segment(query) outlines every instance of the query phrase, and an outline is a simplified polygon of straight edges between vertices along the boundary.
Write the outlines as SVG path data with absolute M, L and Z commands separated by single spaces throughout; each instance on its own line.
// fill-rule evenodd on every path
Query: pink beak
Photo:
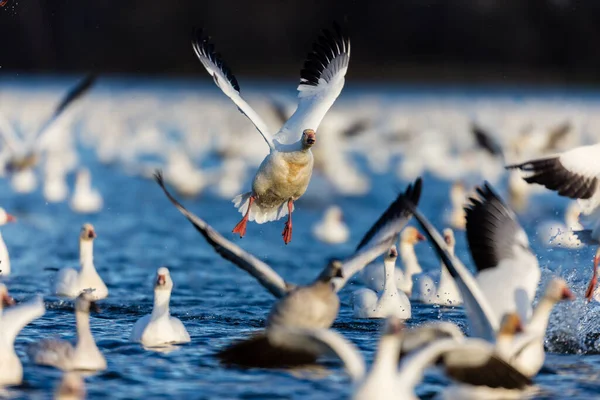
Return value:
M 7 213 L 6 216 L 6 221 L 9 222 L 16 222 L 17 220 L 17 218 L 16 217 L 12 215 Z
M 4 305 L 9 306 L 13 305 L 15 304 L 15 300 L 6 293 L 2 296 L 2 301 Z
M 576 299 L 575 295 L 573 293 L 570 289 L 565 287 L 562 292 L 562 299 L 572 301 Z
M 418 242 L 423 241 L 427 240 L 426 239 L 426 238 L 422 233 L 418 232 L 417 231 L 417 235 L 416 237 Z
M 163 275 L 158 275 L 157 284 L 157 285 L 162 286 L 166 284 L 166 277 Z

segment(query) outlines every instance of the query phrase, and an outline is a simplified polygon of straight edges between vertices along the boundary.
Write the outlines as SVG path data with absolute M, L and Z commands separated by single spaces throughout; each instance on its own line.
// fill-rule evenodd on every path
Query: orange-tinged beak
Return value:
M 569 288 L 565 287 L 562 292 L 562 300 L 566 300 L 571 301 L 575 300 L 576 298 L 572 291 Z
M 158 275 L 157 281 L 157 285 L 162 286 L 166 284 L 166 279 L 165 275 Z
M 425 241 L 426 239 L 426 238 L 422 233 L 418 232 L 417 232 L 416 236 L 417 242 Z
M 97 236 L 94 230 L 89 230 L 88 233 L 88 237 L 89 239 L 93 239 L 97 237 Z
M 10 297 L 8 293 L 4 293 L 2 297 L 2 299 L 3 305 L 8 306 L 14 305 L 15 304 L 15 300 L 11 297 Z
M 7 213 L 6 216 L 6 221 L 10 223 L 10 222 L 14 222 L 13 223 L 17 221 L 17 218 L 13 215 Z

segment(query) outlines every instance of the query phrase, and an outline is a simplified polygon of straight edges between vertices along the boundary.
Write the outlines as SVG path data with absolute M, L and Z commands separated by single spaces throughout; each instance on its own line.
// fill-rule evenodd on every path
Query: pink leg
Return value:
M 254 195 L 252 195 L 249 199 L 248 209 L 247 210 L 244 216 L 240 222 L 235 226 L 232 232 L 235 233 L 239 233 L 241 239 L 245 234 L 249 215 L 251 207 L 255 199 Z
M 593 294 L 596 287 L 598 281 L 597 272 L 598 266 L 600 262 L 600 248 L 599 248 L 594 258 L 594 263 L 593 274 L 585 294 L 586 299 L 588 302 L 592 300 Z
M 287 245 L 290 241 L 291 243 L 292 235 L 292 216 L 293 200 L 289 198 L 288 203 L 288 219 L 285 225 L 285 226 L 284 230 L 282 234 L 284 242 Z

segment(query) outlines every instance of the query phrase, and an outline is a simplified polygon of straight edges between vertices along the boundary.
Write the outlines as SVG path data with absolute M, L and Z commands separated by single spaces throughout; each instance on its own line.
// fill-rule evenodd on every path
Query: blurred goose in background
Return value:
M 397 288 L 401 290 L 408 296 L 412 296 L 413 282 L 413 277 L 422 272 L 422 270 L 413 247 L 426 238 L 415 228 L 410 226 L 405 228 L 400 237 L 400 257 L 404 268 L 397 267 L 394 272 Z M 383 266 L 379 264 L 371 264 L 362 270 L 361 277 L 366 286 L 377 292 L 383 290 L 384 284 L 384 271 L 386 262 L 392 262 L 395 264 L 396 259 L 386 259 Z
M 90 310 L 97 311 L 94 301 L 95 297 L 91 294 L 94 290 L 84 290 L 77 298 L 75 302 L 75 311 L 77 334 L 77 344 L 74 346 L 69 342 L 62 340 L 57 340 L 47 339 L 33 344 L 28 347 L 27 352 L 31 360 L 35 363 L 41 365 L 48 365 L 66 371 L 94 371 L 105 370 L 107 366 L 106 360 L 98 348 L 90 329 Z
M 6 276 L 10 275 L 11 271 L 11 267 L 9 253 L 6 245 L 4 241 L 1 232 L 0 234 L 0 276 Z M 4 209 L 0 207 L 0 226 L 4 225 L 8 223 L 12 223 L 16 221 L 16 217 L 8 213 Z
M 452 184 L 450 191 L 451 210 L 447 218 L 448 222 L 453 229 L 462 230 L 466 229 L 466 220 L 465 215 L 464 206 L 467 200 L 467 192 L 464 183 L 460 181 L 457 181 Z
M 217 180 L 218 176 L 214 173 L 207 174 L 195 166 L 186 152 L 182 150 L 174 149 L 169 151 L 165 168 L 164 173 L 165 180 L 174 187 L 177 193 L 183 196 L 192 197 L 199 195 L 205 187 L 213 185 Z
M 54 400 L 84 400 L 86 397 L 86 393 L 85 382 L 83 378 L 80 373 L 76 372 L 68 372 L 64 373 L 59 385 L 56 390 L 54 394 Z
M 173 283 L 168 268 L 160 267 L 157 272 L 154 288 L 154 304 L 152 313 L 143 317 L 136 322 L 131 333 L 130 340 L 134 342 L 138 342 L 147 347 L 154 347 L 168 344 L 185 343 L 190 342 L 190 337 L 185 327 L 179 319 L 170 315 L 169 306 Z
M 73 195 L 70 201 L 70 206 L 72 210 L 78 213 L 97 213 L 103 208 L 103 199 L 100 192 L 92 187 L 90 171 L 86 168 L 81 168 L 77 173 Z
M 32 321 L 44 315 L 45 311 L 45 306 L 41 296 L 24 303 L 3 310 L 3 305 L 10 305 L 14 304 L 14 300 L 9 296 L 5 285 L 0 284 L 0 366 L 0 387 L 15 385 L 21 385 L 23 376 L 23 368 L 14 348 L 14 344 L 16 337 L 23 328 Z
M 394 274 L 396 269 L 395 264 L 398 254 L 395 244 L 390 249 L 385 257 L 384 266 L 384 284 L 383 288 L 379 293 L 367 288 L 363 288 L 353 292 L 352 299 L 354 315 L 355 318 L 386 318 L 392 316 L 404 320 L 411 318 L 411 304 L 409 299 L 403 291 L 397 288 L 396 281 Z
M 13 173 L 11 180 L 14 190 L 19 193 L 28 193 L 34 190 L 37 185 L 37 179 L 32 169 L 37 165 L 45 148 L 50 142 L 50 138 L 54 134 L 52 128 L 66 111 L 89 91 L 97 78 L 93 75 L 89 75 L 82 80 L 65 95 L 61 101 L 54 109 L 49 117 L 31 137 L 19 137 L 10 123 L 2 116 L 0 116 L 0 135 L 6 147 L 10 149 L 11 155 L 7 162 L 6 167 L 7 171 Z
M 462 305 L 462 298 L 454 280 L 445 264 L 441 261 L 439 282 L 437 286 L 430 276 L 424 275 L 419 278 L 419 291 L 418 300 L 423 303 L 428 304 L 434 304 L 448 306 Z M 443 230 L 443 238 L 447 245 L 448 250 L 453 256 L 456 242 L 453 231 L 449 228 Z
M 198 30 L 193 40 L 193 47 L 197 56 L 217 85 L 236 105 L 241 112 L 249 118 L 261 134 L 269 147 L 269 153 L 262 163 L 254 178 L 251 191 L 235 197 L 233 202 L 244 218 L 232 229 L 242 237 L 246 234 L 247 221 L 255 221 L 260 224 L 288 216 L 282 236 L 285 244 L 290 243 L 292 236 L 292 214 L 295 201 L 304 194 L 310 181 L 313 167 L 313 156 L 310 149 L 316 141 L 316 133 L 322 120 L 341 92 L 350 57 L 350 41 L 336 24 L 333 31 L 324 31 L 307 60 L 301 73 L 298 107 L 296 111 L 276 134 L 272 136 L 270 129 L 254 110 L 241 98 L 239 84 L 230 70 L 215 52 L 214 47 L 203 34 L 202 30 Z
M 90 295 L 97 300 L 105 299 L 108 295 L 108 290 L 104 282 L 96 270 L 93 260 L 93 240 L 97 237 L 93 225 L 89 224 L 84 224 L 81 230 L 79 239 L 80 257 L 80 267 L 79 271 L 71 268 L 65 268 L 59 271 L 55 280 L 55 293 L 60 296 L 75 298 L 86 289 L 94 289 Z
M 167 191 L 161 174 L 157 172 L 156 179 L 168 198 L 176 207 L 195 227 L 222 257 L 230 261 L 253 276 L 271 293 L 278 299 L 272 307 L 267 320 L 267 330 L 275 326 L 307 328 L 329 328 L 337 316 L 340 304 L 337 292 L 342 289 L 350 278 L 391 246 L 411 216 L 404 208 L 405 198 L 410 198 L 412 202 L 418 202 L 421 190 L 421 183 L 420 179 L 408 187 L 405 193 L 401 193 L 364 236 L 353 255 L 344 261 L 331 260 L 314 282 L 305 286 L 300 286 L 287 282 L 269 266 L 226 239 L 205 222 L 187 210 Z M 218 356 L 223 363 L 263 367 L 293 363 L 282 358 L 279 348 L 274 352 L 267 336 L 262 332 L 248 339 L 237 343 L 219 352 Z M 302 358 L 301 363 L 307 361 Z
M 343 219 L 343 214 L 341 208 L 337 206 L 331 206 L 326 210 L 322 220 L 317 223 L 313 228 L 313 235 L 322 242 L 330 244 L 340 244 L 345 242 L 348 240 L 350 233 L 348 228 Z

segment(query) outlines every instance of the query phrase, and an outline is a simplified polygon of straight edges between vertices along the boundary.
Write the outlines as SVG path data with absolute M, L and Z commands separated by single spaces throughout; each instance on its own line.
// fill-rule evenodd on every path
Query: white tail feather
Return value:
M 271 208 L 262 208 L 254 201 L 250 210 L 248 221 L 254 221 L 258 224 L 262 224 L 268 222 L 278 220 L 282 218 L 288 214 L 287 201 L 278 206 Z M 246 192 L 248 193 L 241 194 L 235 197 L 232 201 L 234 205 L 242 215 L 245 215 L 248 209 L 249 200 L 253 192 Z M 295 207 L 292 205 L 292 212 Z

